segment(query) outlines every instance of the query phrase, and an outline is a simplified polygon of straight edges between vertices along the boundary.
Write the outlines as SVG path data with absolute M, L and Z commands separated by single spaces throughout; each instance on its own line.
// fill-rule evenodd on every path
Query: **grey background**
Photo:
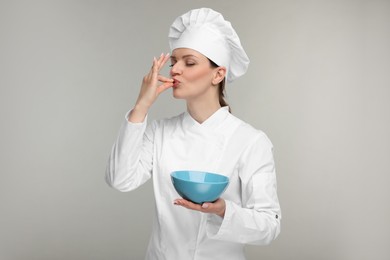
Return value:
M 109 152 L 125 113 L 134 104 L 143 75 L 149 70 L 153 56 L 168 51 L 167 34 L 169 26 L 175 17 L 195 7 L 209 6 L 219 11 L 234 25 L 251 60 L 248 73 L 226 89 L 234 114 L 267 133 L 275 145 L 279 194 L 283 215 L 281 236 L 268 247 L 247 246 L 247 259 L 384 259 L 390 259 L 390 205 L 389 201 L 390 107 L 390 1 L 236 1 L 230 0 L 208 1 L 84 1 L 0 1 L 0 118 L 1 122 L 0 149 L 0 260 L 30 259 L 143 259 L 151 228 L 153 196 L 151 181 L 131 193 L 121 193 L 109 188 L 104 181 L 104 171 Z M 173 99 L 169 90 L 161 96 L 150 113 L 152 119 L 174 115 L 186 109 L 183 101 Z

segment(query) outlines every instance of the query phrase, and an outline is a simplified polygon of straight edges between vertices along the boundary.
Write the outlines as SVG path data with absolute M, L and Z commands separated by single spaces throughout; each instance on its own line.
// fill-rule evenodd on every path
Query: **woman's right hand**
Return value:
M 135 123 L 144 121 L 144 119 L 149 109 L 156 100 L 161 93 L 167 89 L 173 86 L 173 79 L 168 78 L 163 76 L 159 74 L 161 70 L 165 64 L 168 60 L 170 56 L 169 54 L 161 54 L 158 59 L 154 58 L 152 67 L 149 73 L 144 76 L 142 83 L 140 92 L 135 106 L 131 112 L 128 120 Z

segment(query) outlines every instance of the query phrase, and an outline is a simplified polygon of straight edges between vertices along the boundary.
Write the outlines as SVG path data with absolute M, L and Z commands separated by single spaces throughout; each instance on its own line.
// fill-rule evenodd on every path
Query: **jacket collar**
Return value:
M 197 129 L 202 130 L 213 130 L 217 128 L 221 125 L 222 122 L 226 119 L 229 114 L 229 108 L 228 106 L 224 106 L 219 109 L 207 119 L 202 123 L 197 122 L 194 118 L 192 118 L 188 111 L 184 113 L 183 120 L 183 124 L 185 128 Z

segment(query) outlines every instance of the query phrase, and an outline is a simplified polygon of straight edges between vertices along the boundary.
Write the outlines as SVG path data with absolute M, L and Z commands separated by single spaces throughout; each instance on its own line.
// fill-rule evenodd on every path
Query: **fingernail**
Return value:
M 209 205 L 205 203 L 203 203 L 202 205 L 202 209 L 203 208 L 205 209 L 209 207 Z

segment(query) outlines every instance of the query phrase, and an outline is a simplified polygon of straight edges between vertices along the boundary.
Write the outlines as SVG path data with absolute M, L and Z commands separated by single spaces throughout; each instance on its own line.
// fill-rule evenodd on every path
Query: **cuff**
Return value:
M 224 219 L 219 216 L 214 214 L 209 214 L 207 218 L 206 227 L 207 236 L 212 239 L 219 239 L 228 233 L 230 229 L 228 228 L 234 211 L 234 208 L 231 201 L 229 201 L 225 200 L 226 207 L 225 212 Z
M 144 120 L 142 121 L 144 122 L 134 123 L 129 121 L 128 119 L 132 110 L 132 109 L 128 111 L 125 116 L 125 119 L 128 124 L 136 126 L 137 125 L 142 125 L 146 123 L 147 121 L 148 115 L 146 115 Z

